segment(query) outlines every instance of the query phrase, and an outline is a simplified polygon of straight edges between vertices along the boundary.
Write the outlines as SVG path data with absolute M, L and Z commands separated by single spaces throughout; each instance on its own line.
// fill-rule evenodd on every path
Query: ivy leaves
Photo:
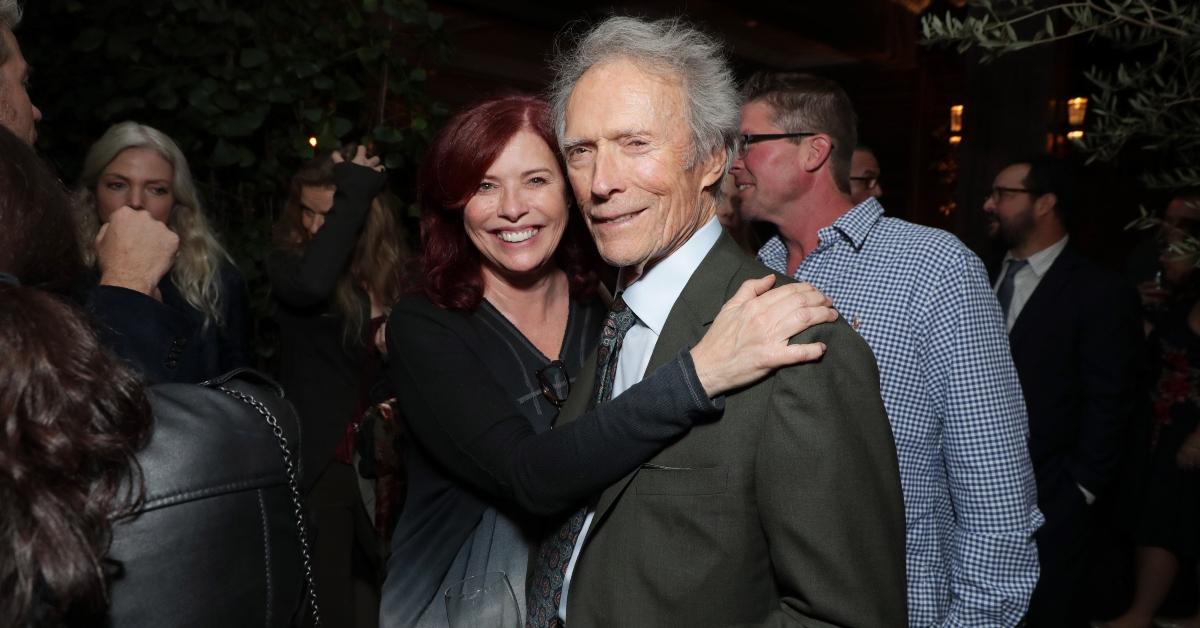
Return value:
M 412 163 L 428 138 L 428 120 L 442 112 L 424 96 L 425 64 L 437 60 L 444 47 L 440 30 L 442 19 L 421 0 L 367 0 L 331 3 L 320 0 L 267 0 L 249 5 L 225 0 L 144 0 L 137 12 L 73 0 L 43 0 L 21 34 L 38 67 L 46 103 L 50 150 L 58 149 L 53 128 L 68 119 L 76 127 L 65 132 L 95 138 L 109 124 L 129 118 L 161 127 L 183 145 L 198 172 L 215 169 L 214 183 L 246 177 L 269 181 L 286 177 L 298 160 L 313 154 L 307 138 L 316 136 L 320 146 L 334 146 L 348 140 L 372 142 L 392 167 Z M 59 40 L 62 32 L 77 33 L 66 47 Z M 247 172 L 224 172 L 231 167 Z

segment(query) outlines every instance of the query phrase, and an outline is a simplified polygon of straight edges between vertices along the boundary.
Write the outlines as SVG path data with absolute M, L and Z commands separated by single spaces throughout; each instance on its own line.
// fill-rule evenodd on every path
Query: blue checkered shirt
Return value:
M 871 197 L 819 232 L 819 244 L 802 262 L 793 278 L 812 284 L 832 299 L 841 316 L 865 338 L 875 354 L 881 373 L 881 391 L 896 442 L 906 513 L 909 626 L 1014 626 L 1022 619 L 1040 570 L 1032 534 L 1044 521 L 1036 506 L 1036 488 L 1027 446 L 1028 424 L 1023 397 L 1011 355 L 1002 315 L 981 261 L 955 237 L 943 231 L 883 216 L 883 207 Z M 787 249 L 777 236 L 759 250 L 759 260 L 776 271 L 786 273 Z

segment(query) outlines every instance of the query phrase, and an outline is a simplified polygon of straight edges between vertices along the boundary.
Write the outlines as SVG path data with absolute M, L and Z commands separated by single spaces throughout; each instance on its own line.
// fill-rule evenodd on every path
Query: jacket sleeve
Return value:
M 843 321 L 814 327 L 800 335 L 798 342 L 824 341 L 831 348 L 819 362 L 784 368 L 774 375 L 768 416 L 758 446 L 755 475 L 759 507 L 782 604 L 763 623 L 770 626 L 843 626 L 906 627 L 905 599 L 905 522 L 897 457 L 888 418 L 879 395 L 879 378 L 873 355 L 862 339 Z
M 339 279 L 349 263 L 372 201 L 381 190 L 386 179 L 385 175 L 363 166 L 344 162 L 333 167 L 337 189 L 332 207 L 326 216 L 325 223 L 300 254 L 278 250 L 269 255 L 267 269 L 274 296 L 287 305 L 302 308 L 318 305 L 331 298 Z
M 1094 495 L 1104 497 L 1112 486 L 1125 446 L 1131 418 L 1134 414 L 1137 397 L 1137 386 L 1143 377 L 1141 317 L 1137 296 L 1131 287 L 1120 282 L 1116 276 L 1096 273 L 1089 282 L 1079 305 L 1078 369 L 1081 387 L 1081 411 L 1078 444 L 1066 465 L 1075 480 Z
M 449 322 L 457 313 L 438 310 L 432 306 L 413 307 L 399 304 L 388 321 L 389 373 L 405 421 L 418 442 L 459 481 L 495 498 L 516 503 L 521 509 L 542 516 L 564 511 L 624 476 L 692 427 L 695 422 L 720 412 L 722 406 L 705 396 L 687 351 L 617 398 L 560 427 L 537 434 L 511 400 L 512 396 L 490 377 L 482 359 L 462 330 Z
M 1037 508 L 1037 492 L 1028 447 L 1029 430 L 1024 398 L 1012 358 L 1002 315 L 980 260 L 965 250 L 950 264 L 943 266 L 918 316 L 924 330 L 919 361 L 926 394 L 941 418 L 943 434 L 942 453 L 956 518 L 952 534 L 951 604 L 942 626 L 1016 626 L 1024 615 L 1040 571 L 1033 534 L 1044 520 Z

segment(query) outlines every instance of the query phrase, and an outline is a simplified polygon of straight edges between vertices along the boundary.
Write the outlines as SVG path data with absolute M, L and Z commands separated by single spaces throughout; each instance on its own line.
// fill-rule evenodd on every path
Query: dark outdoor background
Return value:
M 188 156 L 209 211 L 250 282 L 259 319 L 258 345 L 264 357 L 271 353 L 269 298 L 259 269 L 291 170 L 311 153 L 310 136 L 327 148 L 341 141 L 369 141 L 387 158 L 412 241 L 416 240 L 412 184 L 422 150 L 445 116 L 465 103 L 505 90 L 541 91 L 548 77 L 547 62 L 559 33 L 616 11 L 653 17 L 682 14 L 726 40 L 740 78 L 760 68 L 810 71 L 840 80 L 858 107 L 861 140 L 875 149 L 882 165 L 885 208 L 893 215 L 952 231 L 986 258 L 994 256 L 983 236 L 982 201 L 1004 159 L 1048 149 L 1071 156 L 1065 100 L 1090 93 L 1082 70 L 1115 57 L 1100 44 L 1077 39 L 1014 53 L 984 65 L 976 54 L 920 45 L 920 14 L 966 13 L 959 0 L 719 1 L 706 0 L 611 3 L 461 0 L 429 3 L 397 0 L 123 0 L 30 0 L 20 34 L 24 52 L 35 69 L 31 94 L 44 113 L 38 146 L 72 185 L 85 149 L 112 123 L 132 118 L 156 126 L 178 140 Z M 1092 164 L 1082 185 L 1078 242 L 1103 260 L 1117 266 L 1135 238 L 1123 230 L 1142 204 L 1156 206 L 1119 165 Z M 962 141 L 950 144 L 950 107 L 964 105 Z

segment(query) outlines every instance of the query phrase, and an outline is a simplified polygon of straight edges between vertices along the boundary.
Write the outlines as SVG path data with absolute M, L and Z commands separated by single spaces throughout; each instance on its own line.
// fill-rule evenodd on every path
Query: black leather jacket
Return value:
M 279 441 L 263 416 L 252 407 L 216 389 L 222 385 L 250 395 L 263 404 L 275 415 L 294 455 L 301 448 L 297 417 L 277 386 L 263 376 L 247 371 L 236 371 L 204 385 L 164 384 L 149 389 L 156 425 L 150 444 L 137 456 L 145 476 L 146 502 L 138 514 L 115 521 L 110 558 L 117 563 L 117 575 L 111 585 L 110 627 L 141 627 L 286 626 L 297 624 L 303 591 L 303 568 L 296 519 Z

